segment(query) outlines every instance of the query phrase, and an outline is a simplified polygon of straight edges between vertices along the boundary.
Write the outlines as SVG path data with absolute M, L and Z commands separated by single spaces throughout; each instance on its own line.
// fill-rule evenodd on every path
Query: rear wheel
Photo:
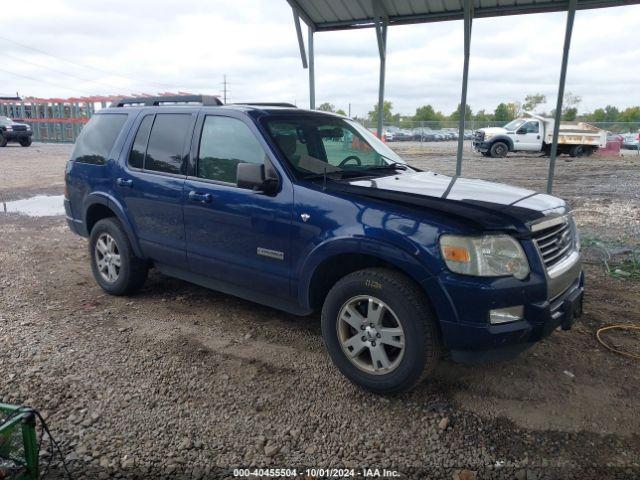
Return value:
M 6 138 L 4 136 L 0 135 L 0 147 L 6 147 L 6 146 L 8 142 Z
M 409 390 L 434 368 L 439 358 L 440 346 L 435 317 L 432 313 L 423 292 L 415 283 L 401 273 L 388 269 L 376 268 L 361 270 L 350 274 L 338 281 L 328 294 L 322 310 L 322 329 L 325 345 L 335 365 L 350 381 L 374 393 L 397 393 Z
M 120 222 L 114 217 L 99 220 L 91 231 L 89 246 L 93 276 L 102 289 L 113 295 L 123 295 L 131 293 L 141 288 L 146 280 L 148 269 L 146 262 L 135 256 L 128 238 Z
M 506 157 L 507 153 L 508 153 L 509 149 L 507 144 L 503 142 L 495 142 L 491 147 L 489 151 L 491 157 L 496 158 L 501 158 Z
M 577 146 L 572 146 L 569 151 L 569 155 L 572 157 L 578 157 L 589 156 L 593 153 L 593 149 L 592 148 L 588 146 L 576 145 Z
M 30 136 L 26 138 L 20 140 L 20 145 L 23 147 L 28 147 L 32 144 L 32 140 Z

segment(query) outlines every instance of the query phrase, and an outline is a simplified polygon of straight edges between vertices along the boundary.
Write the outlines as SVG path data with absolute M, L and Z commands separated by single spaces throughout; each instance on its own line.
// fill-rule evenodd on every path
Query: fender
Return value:
M 360 237 L 335 237 L 327 240 L 315 247 L 307 256 L 305 261 L 301 267 L 298 275 L 299 283 L 298 293 L 299 303 L 305 307 L 310 309 L 310 286 L 313 275 L 320 264 L 332 257 L 342 254 L 363 254 L 378 258 L 395 266 L 420 284 L 433 276 L 433 272 L 429 271 L 428 267 L 418 260 L 418 250 L 414 247 L 412 252 L 406 250 L 406 240 L 402 249 L 391 243 L 372 238 L 359 236 Z
M 507 144 L 509 151 L 514 151 L 514 143 L 513 139 L 506 135 L 497 135 L 493 137 L 492 137 L 486 141 L 492 146 L 495 142 L 499 141 Z
M 115 213 L 116 216 L 121 223 L 127 235 L 136 256 L 140 258 L 145 258 L 140 247 L 137 236 L 134 233 L 133 227 L 128 218 L 120 202 L 111 195 L 105 192 L 100 191 L 96 192 L 93 192 L 86 197 L 83 208 L 84 216 L 83 220 L 86 230 L 87 220 L 86 216 L 89 209 L 92 205 L 99 204 L 106 206 Z

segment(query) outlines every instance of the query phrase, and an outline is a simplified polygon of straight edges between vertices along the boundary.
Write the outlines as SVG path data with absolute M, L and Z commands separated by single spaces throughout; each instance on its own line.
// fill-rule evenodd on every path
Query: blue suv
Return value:
M 149 269 L 299 315 L 320 311 L 324 342 L 333 362 L 348 379 L 372 392 L 387 393 L 406 391 L 432 370 L 445 351 L 456 361 L 469 362 L 513 357 L 558 328 L 569 329 L 581 311 L 584 279 L 581 267 L 579 237 L 567 203 L 556 197 L 502 184 L 442 175 L 410 166 L 359 123 L 339 115 L 274 104 L 221 105 L 216 99 L 198 98 L 180 106 L 163 99 L 128 99 L 99 112 L 83 129 L 66 169 L 66 217 L 73 232 L 88 238 L 92 271 L 97 282 L 108 294 L 127 295 L 143 286 Z

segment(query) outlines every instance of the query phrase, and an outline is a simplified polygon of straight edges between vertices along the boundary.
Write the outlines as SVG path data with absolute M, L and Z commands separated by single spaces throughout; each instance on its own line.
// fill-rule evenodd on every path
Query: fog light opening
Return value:
M 521 305 L 498 309 L 490 310 L 489 315 L 489 320 L 491 324 L 500 324 L 512 322 L 517 321 L 523 319 L 523 315 L 524 307 Z

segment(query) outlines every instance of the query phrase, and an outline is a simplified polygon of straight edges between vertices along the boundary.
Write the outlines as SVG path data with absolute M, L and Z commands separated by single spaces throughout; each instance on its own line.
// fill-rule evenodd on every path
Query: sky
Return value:
M 19 8 L 4 9 L 0 18 L 0 95 L 19 93 L 23 96 L 55 97 L 187 91 L 192 93 L 221 94 L 223 75 L 228 76 L 228 101 L 282 101 L 308 107 L 308 74 L 301 64 L 291 9 L 285 0 L 120 0 L 103 1 L 85 0 L 20 1 Z M 522 101 L 527 94 L 540 92 L 547 95 L 548 103 L 541 108 L 551 110 L 555 104 L 566 18 L 565 12 L 474 20 L 471 52 L 468 101 L 474 111 L 481 109 L 492 111 L 501 101 Z M 623 108 L 640 104 L 640 5 L 576 12 L 566 89 L 583 98 L 578 110 L 582 113 L 610 104 Z M 389 27 L 388 39 L 386 98 L 393 102 L 394 112 L 411 116 L 419 105 L 430 104 L 447 115 L 460 103 L 463 50 L 462 21 Z M 323 32 L 315 34 L 316 70 L 316 103 L 329 102 L 357 116 L 365 116 L 377 101 L 379 59 L 374 29 L 343 32 Z

